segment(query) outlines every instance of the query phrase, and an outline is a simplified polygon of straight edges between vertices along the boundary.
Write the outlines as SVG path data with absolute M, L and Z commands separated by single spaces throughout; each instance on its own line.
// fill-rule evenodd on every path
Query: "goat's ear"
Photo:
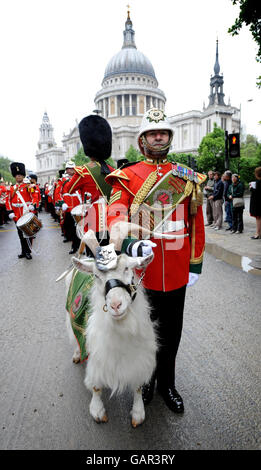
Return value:
M 86 259 L 82 260 L 78 258 L 74 257 L 72 257 L 72 262 L 74 267 L 81 272 L 86 273 L 93 273 L 93 269 L 95 264 L 94 260 L 90 259 Z
M 129 258 L 130 267 L 133 269 L 135 268 L 138 269 L 146 269 L 148 265 L 153 260 L 154 256 L 153 252 L 152 254 L 149 255 L 145 257 L 139 257 Z

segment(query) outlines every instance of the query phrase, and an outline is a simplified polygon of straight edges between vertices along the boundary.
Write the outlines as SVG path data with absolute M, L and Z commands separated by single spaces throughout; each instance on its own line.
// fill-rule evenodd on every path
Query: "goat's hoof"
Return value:
M 76 353 L 78 352 L 74 353 L 72 360 L 73 360 L 73 363 L 77 364 L 81 361 L 80 354 L 81 353 Z
M 139 422 L 134 419 L 132 419 L 131 423 L 133 428 L 135 428 L 142 424 L 143 424 L 144 420 L 143 420 Z
M 106 423 L 108 422 L 108 418 L 106 414 L 101 418 L 97 417 L 98 418 L 94 418 L 96 422 L 96 423 L 100 424 L 98 423 Z
M 73 357 L 73 363 L 78 364 L 80 362 L 80 358 L 78 357 Z

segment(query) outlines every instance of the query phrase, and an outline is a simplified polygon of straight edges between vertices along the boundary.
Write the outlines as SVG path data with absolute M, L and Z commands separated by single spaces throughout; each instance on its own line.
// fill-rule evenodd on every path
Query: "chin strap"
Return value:
M 160 158 L 160 157 L 164 158 L 167 154 L 171 144 L 172 140 L 172 135 L 169 140 L 166 144 L 159 147 L 156 150 L 154 146 L 153 146 L 148 143 L 144 134 L 141 137 L 141 141 L 144 148 L 144 149 L 148 155 L 155 159 L 156 158 Z

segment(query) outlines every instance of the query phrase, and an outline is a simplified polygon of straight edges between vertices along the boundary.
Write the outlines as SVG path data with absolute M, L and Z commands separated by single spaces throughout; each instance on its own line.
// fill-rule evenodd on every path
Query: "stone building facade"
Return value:
M 60 167 L 61 169 L 64 162 L 66 159 L 66 150 L 62 147 L 57 147 L 54 137 L 53 132 L 53 128 L 48 117 L 47 112 L 45 112 L 39 130 L 40 132 L 38 144 L 38 148 L 35 155 L 36 161 L 36 172 L 38 176 L 38 182 L 41 186 L 47 182 L 50 183 L 56 176 Z
M 112 158 L 116 161 L 125 157 L 126 151 L 132 146 L 138 150 L 137 137 L 143 115 L 150 107 L 158 107 L 163 110 L 165 109 L 166 97 L 163 91 L 158 87 L 158 83 L 154 69 L 149 59 L 137 49 L 135 42 L 135 33 L 129 12 L 123 33 L 123 44 L 121 50 L 113 56 L 107 64 L 101 86 L 94 99 L 96 113 L 107 119 L 111 126 L 113 135 L 112 150 Z M 217 40 L 216 47 L 216 57 L 214 67 L 214 75 L 211 75 L 209 101 L 207 106 L 203 105 L 203 109 L 189 111 L 169 117 L 174 133 L 174 137 L 170 152 L 197 154 L 198 148 L 203 137 L 214 129 L 214 123 L 229 133 L 240 131 L 240 110 L 229 103 L 225 105 L 223 88 L 224 82 L 223 76 L 220 72 L 218 45 Z M 53 129 L 45 112 L 40 130 L 40 138 L 36 155 L 37 170 L 41 183 L 55 178 L 58 170 L 64 162 L 70 160 L 78 151 L 81 146 L 77 121 L 69 133 L 63 135 L 61 149 L 56 146 L 53 136 Z

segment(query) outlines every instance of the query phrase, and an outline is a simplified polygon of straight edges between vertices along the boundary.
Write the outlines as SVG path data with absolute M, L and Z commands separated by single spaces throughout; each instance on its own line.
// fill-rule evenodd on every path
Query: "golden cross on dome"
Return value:
M 130 10 L 130 5 L 129 4 L 127 5 L 128 11 L 127 10 L 128 17 L 126 18 L 130 19 L 130 12 L 129 8 Z

